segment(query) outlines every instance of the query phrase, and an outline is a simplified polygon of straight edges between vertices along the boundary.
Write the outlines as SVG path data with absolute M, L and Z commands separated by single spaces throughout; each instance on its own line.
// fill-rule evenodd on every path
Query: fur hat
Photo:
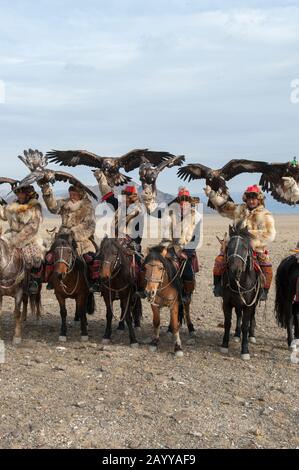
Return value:
M 13 189 L 13 191 L 16 195 L 19 193 L 24 193 L 31 199 L 38 199 L 39 197 L 36 191 L 35 190 L 34 186 L 30 185 L 29 186 L 25 186 L 20 188 L 18 186 Z
M 255 195 L 256 195 L 256 198 L 262 203 L 264 202 L 265 198 L 265 196 L 261 189 L 261 187 L 257 185 L 251 185 L 253 186 L 248 186 L 245 191 L 242 198 L 243 201 L 246 202 L 248 197 Z

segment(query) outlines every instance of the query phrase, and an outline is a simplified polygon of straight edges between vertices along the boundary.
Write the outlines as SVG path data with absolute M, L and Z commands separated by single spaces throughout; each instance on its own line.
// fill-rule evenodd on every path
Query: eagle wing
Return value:
M 238 175 L 242 173 L 263 173 L 268 170 L 271 165 L 269 163 L 261 161 L 255 161 L 243 159 L 234 159 L 230 161 L 219 171 L 225 180 L 227 181 Z
M 12 188 L 16 185 L 17 185 L 19 181 L 11 178 L 1 177 L 0 178 L 0 185 L 5 184 L 9 184 Z
M 185 160 L 185 156 L 183 155 L 179 155 L 181 156 L 176 156 L 163 161 L 159 164 L 157 168 L 157 172 L 158 174 L 162 172 L 165 168 L 171 168 L 175 166 L 181 166 Z
M 212 169 L 204 165 L 200 164 L 189 164 L 179 169 L 177 175 L 182 179 L 189 182 L 192 180 L 199 179 L 205 179 L 207 178 L 209 173 L 213 171 Z
M 58 163 L 62 166 L 69 166 L 74 167 L 78 165 L 83 165 L 102 169 L 102 165 L 105 158 L 92 153 L 85 150 L 70 150 L 64 151 L 56 150 L 52 150 L 46 153 L 47 159 L 54 163 Z
M 54 174 L 55 181 L 69 182 L 72 185 L 78 186 L 82 188 L 87 194 L 93 198 L 93 199 L 98 200 L 98 198 L 94 192 L 88 187 L 82 183 L 82 182 L 72 175 L 68 173 L 59 171 L 53 171 L 53 176 Z

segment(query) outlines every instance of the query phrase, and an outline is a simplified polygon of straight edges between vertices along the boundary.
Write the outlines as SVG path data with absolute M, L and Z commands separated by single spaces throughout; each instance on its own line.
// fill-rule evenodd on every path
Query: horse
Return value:
M 131 348 L 138 347 L 139 345 L 136 339 L 132 318 L 132 311 L 135 306 L 136 309 L 136 300 L 135 296 L 136 288 L 135 281 L 130 269 L 130 263 L 127 256 L 126 250 L 117 239 L 105 237 L 102 241 L 99 251 L 98 256 L 100 263 L 101 292 L 106 306 L 106 327 L 102 343 L 107 344 L 111 343 L 113 310 L 113 302 L 119 299 L 121 306 L 121 318 L 119 326 L 120 331 L 124 328 L 124 322 L 126 322 L 128 327 Z
M 180 271 L 176 269 L 173 263 L 166 257 L 167 251 L 163 246 L 158 245 L 149 249 L 149 252 L 144 261 L 145 277 L 146 284 L 145 289 L 145 294 L 147 299 L 151 305 L 153 317 L 154 336 L 150 344 L 150 351 L 155 352 L 158 348 L 160 332 L 160 309 L 163 307 L 168 307 L 170 311 L 170 329 L 173 335 L 174 341 L 174 352 L 176 357 L 182 357 L 183 353 L 179 330 L 183 319 L 183 308 L 180 307 L 181 301 L 181 284 L 179 276 Z
M 220 349 L 222 353 L 227 354 L 228 352 L 230 331 L 231 327 L 232 311 L 234 307 L 237 315 L 237 326 L 235 334 L 237 340 L 242 332 L 241 355 L 242 360 L 250 360 L 248 342 L 256 343 L 254 332 L 255 324 L 255 315 L 256 307 L 260 296 L 261 282 L 261 274 L 255 269 L 254 254 L 251 245 L 251 241 L 252 237 L 247 228 L 242 227 L 242 220 L 235 227 L 230 226 L 229 231 L 229 238 L 226 249 L 227 269 L 223 276 L 223 297 L 224 329 L 225 329 L 222 344 Z
M 287 342 L 290 349 L 292 349 L 299 345 L 299 270 L 299 252 L 296 256 L 292 255 L 282 260 L 277 270 L 276 277 L 276 287 L 275 310 L 276 319 L 279 326 L 287 329 Z M 294 327 L 294 335 L 293 332 L 293 325 Z
M 88 341 L 88 327 L 86 313 L 93 314 L 95 309 L 94 297 L 89 288 L 86 271 L 86 266 L 83 260 L 78 257 L 76 250 L 76 243 L 71 235 L 66 235 L 58 234 L 50 250 L 54 256 L 54 269 L 50 279 L 54 289 L 55 294 L 60 306 L 61 326 L 59 342 L 67 342 L 67 327 L 66 320 L 67 316 L 66 299 L 70 298 L 75 300 L 76 306 L 75 321 L 80 321 L 81 331 L 81 341 L 84 342 Z
M 15 302 L 14 316 L 15 318 L 15 328 L 13 340 L 13 344 L 17 345 L 21 343 L 22 339 L 22 329 L 23 323 L 27 318 L 27 312 L 28 302 L 30 299 L 30 302 L 32 313 L 36 315 L 38 320 L 41 316 L 41 285 L 36 295 L 29 295 L 27 292 L 28 288 L 29 276 L 25 261 L 21 250 L 14 248 L 12 248 L 8 242 L 1 238 L 0 239 L 0 313 L 1 315 L 3 297 L 6 296 L 14 298 Z M 23 303 L 23 311 L 22 308 L 22 301 Z

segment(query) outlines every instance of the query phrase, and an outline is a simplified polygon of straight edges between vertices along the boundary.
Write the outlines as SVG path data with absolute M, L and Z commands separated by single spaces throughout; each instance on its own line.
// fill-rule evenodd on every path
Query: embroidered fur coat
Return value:
M 211 191 L 209 197 L 211 201 L 217 209 L 217 210 L 223 217 L 227 217 L 234 220 L 236 222 L 243 221 L 245 227 L 246 225 L 249 231 L 253 236 L 252 247 L 258 252 L 263 252 L 266 248 L 267 243 L 274 241 L 276 234 L 274 218 L 270 212 L 261 204 L 256 208 L 250 211 L 245 204 L 236 204 L 230 201 L 225 203 L 214 191 Z
M 69 198 L 56 200 L 53 194 L 52 188 L 48 185 L 44 185 L 42 189 L 44 200 L 49 211 L 54 214 L 59 214 L 62 219 L 62 224 L 59 230 L 58 234 L 71 234 L 76 242 L 78 255 L 81 256 L 89 252 L 95 253 L 96 249 L 95 246 L 91 240 L 95 233 L 96 226 L 95 211 L 91 202 L 87 196 L 77 202 L 72 202 Z
M 32 199 L 26 204 L 19 204 L 18 202 L 14 202 L 6 206 L 0 206 L 0 218 L 3 220 L 8 222 L 9 227 L 4 234 L 3 238 L 16 248 L 22 249 L 26 263 L 27 268 L 39 267 L 44 259 L 45 249 L 42 238 L 39 234 L 39 231 L 42 220 L 42 208 L 40 204 L 36 199 Z

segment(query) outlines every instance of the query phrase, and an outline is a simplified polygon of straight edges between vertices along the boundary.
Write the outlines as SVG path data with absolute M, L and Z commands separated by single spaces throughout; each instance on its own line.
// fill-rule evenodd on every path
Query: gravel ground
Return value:
M 69 303 L 69 335 L 67 344 L 58 344 L 60 320 L 57 302 L 52 293 L 43 292 L 43 319 L 38 325 L 31 315 L 25 325 L 22 345 L 16 347 L 12 346 L 13 324 L 12 299 L 5 299 L 1 321 L 1 335 L 6 347 L 6 362 L 0 366 L 0 448 L 251 448 L 299 448 L 299 402 L 298 397 L 299 365 L 291 364 L 284 331 L 276 326 L 273 313 L 274 288 L 271 293 L 266 313 L 262 305 L 257 315 L 257 345 L 251 345 L 251 362 L 243 362 L 240 358 L 240 345 L 231 341 L 229 356 L 222 356 L 219 350 L 222 334 L 223 315 L 220 301 L 212 296 L 212 265 L 219 246 L 214 234 L 222 235 L 228 221 L 217 216 L 205 216 L 204 243 L 200 253 L 201 269 L 192 306 L 192 315 L 197 332 L 195 339 L 191 341 L 184 325 L 182 332 L 184 358 L 174 358 L 172 340 L 165 334 L 169 316 L 167 309 L 162 312 L 163 325 L 160 350 L 156 353 L 150 353 L 146 344 L 152 333 L 150 308 L 145 303 L 142 329 L 138 334 L 140 349 L 130 349 L 127 333 L 114 333 L 112 345 L 106 346 L 101 344 L 104 328 L 104 306 L 101 298 L 97 296 L 97 313 L 89 319 L 90 342 L 80 343 L 79 326 L 73 323 L 74 310 L 72 302 Z M 270 246 L 275 269 L 280 261 L 299 238 L 298 220 L 296 216 L 277 216 L 278 239 Z M 119 317 L 119 308 L 115 309 L 115 316 Z M 48 226 L 56 225 L 50 219 Z

